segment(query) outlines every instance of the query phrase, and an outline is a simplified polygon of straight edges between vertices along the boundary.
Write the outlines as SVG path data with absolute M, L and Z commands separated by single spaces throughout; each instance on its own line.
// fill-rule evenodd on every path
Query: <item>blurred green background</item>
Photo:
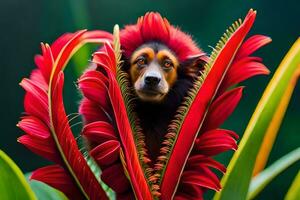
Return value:
M 23 134 L 16 126 L 23 109 L 23 103 L 24 91 L 17 85 L 23 77 L 28 77 L 34 67 L 33 56 L 40 52 L 39 43 L 43 41 L 50 43 L 63 33 L 75 31 L 79 29 L 100 29 L 110 31 L 117 22 L 121 27 L 125 24 L 135 23 L 137 18 L 148 11 L 158 11 L 170 20 L 170 22 L 179 26 L 185 31 L 191 33 L 202 48 L 209 53 L 219 38 L 229 25 L 235 20 L 244 16 L 251 7 L 259 11 L 252 33 L 264 34 L 272 37 L 273 42 L 258 52 L 259 56 L 264 57 L 264 62 L 273 73 L 267 77 L 257 77 L 245 82 L 246 87 L 243 100 L 236 111 L 224 125 L 242 135 L 245 128 L 265 87 L 285 54 L 300 34 L 299 0 L 273 1 L 269 0 L 264 1 L 226 0 L 221 1 L 203 0 L 175 0 L 171 1 L 163 0 L 158 1 L 150 0 L 91 0 L 87 1 L 79 0 L 53 0 L 49 1 L 33 0 L 13 0 L 5 1 L 1 0 L 0 5 L 0 24 L 1 30 L 0 37 L 1 51 L 0 55 L 1 93 L 0 103 L 1 109 L 1 119 L 0 148 L 9 154 L 21 168 L 26 173 L 46 164 L 45 160 L 35 155 L 16 142 L 16 138 Z M 299 146 L 300 142 L 300 105 L 300 86 L 297 86 L 268 163 L 270 164 L 285 154 Z M 297 171 L 300 167 L 298 163 L 276 178 L 256 199 L 282 199 Z M 73 69 L 67 69 L 67 84 L 65 88 L 65 101 L 68 112 L 76 111 L 76 107 L 79 100 L 79 96 L 73 83 L 77 79 Z M 231 153 L 219 157 L 226 163 Z M 85 66 L 86 58 L 76 67 Z

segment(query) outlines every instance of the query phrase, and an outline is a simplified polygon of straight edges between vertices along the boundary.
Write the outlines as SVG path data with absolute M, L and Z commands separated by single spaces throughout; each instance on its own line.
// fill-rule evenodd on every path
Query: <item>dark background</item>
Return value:
M 1 26 L 0 39 L 1 49 L 0 56 L 1 116 L 0 148 L 8 153 L 24 172 L 32 171 L 38 167 L 47 164 L 43 159 L 35 155 L 16 142 L 16 138 L 23 134 L 16 126 L 23 109 L 23 103 L 24 91 L 17 85 L 23 77 L 28 77 L 34 67 L 33 58 L 35 54 L 40 53 L 39 44 L 42 41 L 50 43 L 63 33 L 75 31 L 79 29 L 100 29 L 110 31 L 116 23 L 122 26 L 129 23 L 135 23 L 137 18 L 148 11 L 158 11 L 172 23 L 178 25 L 184 30 L 192 34 L 198 43 L 206 52 L 212 51 L 208 46 L 214 46 L 222 34 L 233 21 L 239 18 L 243 18 L 250 8 L 258 10 L 257 19 L 252 32 L 270 36 L 274 40 L 271 44 L 259 51 L 258 55 L 264 58 L 264 62 L 273 73 L 269 76 L 260 76 L 245 82 L 246 87 L 243 100 L 237 109 L 224 126 L 234 130 L 241 135 L 245 128 L 265 87 L 285 54 L 299 35 L 300 31 L 299 0 L 271 1 L 265 1 L 225 0 L 221 1 L 203 0 L 177 0 L 169 1 L 163 0 L 159 1 L 149 0 L 92 0 L 88 1 L 80 0 L 53 0 L 49 1 L 33 0 L 13 0 L 5 1 L 1 0 L 0 5 L 0 18 Z M 269 164 L 273 162 L 285 154 L 299 146 L 300 140 L 300 108 L 299 104 L 300 98 L 300 87 L 297 86 L 287 112 L 269 160 Z M 300 166 L 298 162 L 277 178 L 267 187 L 257 199 L 282 199 Z M 67 81 L 65 99 L 68 112 L 75 111 L 78 100 L 78 95 L 73 83 L 77 79 L 73 69 L 67 69 Z M 220 158 L 226 163 L 231 154 L 227 153 Z

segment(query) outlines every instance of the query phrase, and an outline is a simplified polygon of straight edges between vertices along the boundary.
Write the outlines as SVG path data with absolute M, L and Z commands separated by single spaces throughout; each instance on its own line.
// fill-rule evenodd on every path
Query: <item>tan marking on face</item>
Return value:
M 145 56 L 147 62 L 151 62 L 154 59 L 155 53 L 153 49 L 148 47 L 146 47 L 141 49 L 140 49 L 133 53 L 132 57 L 131 55 L 130 63 L 131 67 L 130 68 L 130 72 L 129 72 L 133 83 L 136 82 L 139 77 L 141 77 L 144 71 L 145 70 L 139 70 L 136 62 L 139 57 L 141 56 Z
M 165 49 L 160 51 L 159 51 L 156 56 L 156 57 L 161 65 L 163 67 L 164 67 L 164 63 L 166 60 L 170 60 L 172 64 L 172 66 L 169 66 L 171 70 L 164 72 L 164 76 L 166 80 L 168 83 L 169 87 L 172 87 L 176 81 L 177 79 L 177 69 L 179 65 L 179 62 L 177 58 L 169 51 Z
M 155 55 L 155 53 L 153 49 L 149 47 L 146 47 L 142 48 L 133 53 L 132 57 L 131 55 L 131 61 L 130 59 L 131 64 L 134 63 L 139 56 L 144 55 L 151 60 L 153 60 L 153 59 Z
M 159 51 L 156 56 L 159 61 L 163 61 L 165 58 L 166 60 L 166 58 L 171 60 L 175 68 L 177 69 L 177 68 L 179 64 L 179 63 L 178 59 L 174 56 L 175 55 L 168 50 L 166 49 Z
M 149 47 L 145 47 L 140 49 L 133 53 L 130 60 L 130 69 L 129 71 L 132 83 L 137 94 L 141 99 L 147 101 L 158 102 L 162 100 L 169 91 L 169 89 L 173 86 L 177 79 L 177 69 L 179 65 L 179 61 L 173 53 L 166 49 L 160 50 L 159 52 L 155 53 L 153 49 Z M 151 95 L 144 92 L 145 83 L 144 79 L 146 74 L 150 72 L 149 70 L 154 70 L 161 75 L 162 78 L 156 89 L 152 89 L 157 92 L 157 95 Z M 144 56 L 145 60 L 145 67 L 141 67 L 139 63 L 139 58 Z

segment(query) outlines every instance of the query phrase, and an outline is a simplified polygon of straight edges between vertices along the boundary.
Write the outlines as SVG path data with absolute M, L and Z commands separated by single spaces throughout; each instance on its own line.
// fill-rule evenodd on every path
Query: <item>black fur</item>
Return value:
M 149 156 L 153 163 L 159 155 L 160 148 L 168 129 L 168 126 L 175 115 L 178 108 L 181 104 L 184 98 L 187 94 L 188 89 L 192 87 L 194 79 L 194 76 L 192 76 L 185 74 L 186 70 L 185 69 L 192 66 L 194 64 L 193 60 L 182 62 L 178 68 L 177 75 L 178 75 L 177 80 L 166 96 L 162 102 L 156 103 L 147 102 L 141 101 L 137 96 L 136 101 L 135 111 L 140 120 L 140 124 L 142 129 L 145 136 L 145 140 L 148 151 Z M 157 42 L 152 42 L 141 46 L 140 48 L 146 46 L 146 45 L 152 48 L 157 52 L 159 50 L 163 48 L 168 48 L 164 45 Z M 123 57 L 124 62 L 123 69 L 128 72 L 130 66 L 129 62 Z M 198 73 L 202 67 L 200 65 Z M 200 64 L 203 65 L 203 63 Z
M 159 151 L 165 135 L 167 132 L 168 126 L 173 118 L 184 97 L 185 97 L 188 90 L 192 85 L 192 80 L 188 78 L 183 78 L 177 80 L 177 81 L 163 101 L 164 102 L 158 103 L 154 103 L 144 102 L 140 100 L 136 100 L 136 112 L 140 120 L 142 129 L 144 134 L 149 156 L 154 162 L 159 154 Z

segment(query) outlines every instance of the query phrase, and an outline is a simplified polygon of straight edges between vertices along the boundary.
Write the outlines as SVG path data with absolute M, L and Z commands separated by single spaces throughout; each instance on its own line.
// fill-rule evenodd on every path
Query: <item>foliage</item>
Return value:
M 1 199 L 7 200 L 12 199 L 37 200 L 35 199 L 37 199 L 35 195 L 31 189 L 20 169 L 17 166 L 4 152 L 0 150 L 0 187 Z
M 17 140 L 37 154 L 55 163 L 32 172 L 31 178 L 45 183 L 61 191 L 70 199 L 109 199 L 112 193 L 118 199 L 189 199 L 193 198 L 201 199 L 205 190 L 210 189 L 217 191 L 214 199 L 241 199 L 252 198 L 260 191 L 280 172 L 299 159 L 299 150 L 296 150 L 263 171 L 264 167 L 299 75 L 300 51 L 300 40 L 298 40 L 282 62 L 266 90 L 250 121 L 240 144 L 236 144 L 237 135 L 232 131 L 219 128 L 235 109 L 242 96 L 243 87 L 236 87 L 236 85 L 252 76 L 270 73 L 262 63 L 262 58 L 250 56 L 257 50 L 272 40 L 267 36 L 255 35 L 245 39 L 255 20 L 256 11 L 250 10 L 245 19 L 235 22 L 226 32 L 216 46 L 202 72 L 196 79 L 170 125 L 159 156 L 153 167 L 148 163 L 153 162 L 147 156 L 143 132 L 139 125 L 139 120 L 135 114 L 132 96 L 127 74 L 122 71 L 122 54 L 126 54 L 122 48 L 123 36 L 134 30 L 146 41 L 158 38 L 169 42 L 176 32 L 182 38 L 189 39 L 157 13 L 148 13 L 128 29 L 119 32 L 118 25 L 114 29 L 114 35 L 103 31 L 81 31 L 66 34 L 57 39 L 52 45 L 42 44 L 42 54 L 35 57 L 37 67 L 28 79 L 23 79 L 20 84 L 26 91 L 24 102 L 25 114 L 17 125 L 26 133 Z M 83 95 L 79 110 L 84 118 L 84 126 L 81 134 L 88 144 L 88 156 L 82 153 L 73 134 L 63 101 L 64 69 L 72 56 L 86 43 L 95 43 L 103 45 L 93 54 L 92 67 L 83 73 L 78 80 L 78 86 Z M 21 191 L 17 194 L 23 199 L 36 199 L 35 194 L 40 199 L 67 198 L 54 189 L 38 182 L 31 182 L 31 190 L 17 167 L 2 151 L 0 167 L 7 171 L 0 181 L 1 188 L 10 199 L 16 187 Z M 225 167 L 213 159 L 214 156 L 228 150 L 236 150 L 239 145 L 238 151 L 234 154 L 227 171 Z M 291 191 L 298 191 L 297 178 L 287 196 L 288 200 L 294 198 Z M 220 185 L 215 169 L 225 174 Z M 8 185 L 3 184 L 7 177 L 15 181 L 15 185 Z M 249 189 L 254 167 L 259 174 L 253 178 Z M 154 27 L 157 32 L 151 31 Z
M 223 178 L 222 183 L 224 187 L 222 191 L 215 195 L 215 199 L 232 199 L 232 194 L 235 194 L 235 199 L 245 199 L 247 195 L 257 155 L 261 147 L 264 138 L 275 137 L 288 104 L 293 90 L 296 84 L 297 79 L 299 75 L 300 51 L 300 40 L 298 39 L 286 56 L 277 70 L 273 78 L 270 82 L 263 95 L 246 129 L 242 139 L 239 145 L 239 150 L 234 155 L 228 167 L 228 172 Z M 261 148 L 266 148 L 271 149 L 273 144 L 273 140 L 265 140 L 265 145 Z M 262 160 L 264 160 L 268 157 L 269 151 L 261 151 L 259 158 L 266 157 Z M 261 160 L 259 159 L 257 165 L 261 165 Z

